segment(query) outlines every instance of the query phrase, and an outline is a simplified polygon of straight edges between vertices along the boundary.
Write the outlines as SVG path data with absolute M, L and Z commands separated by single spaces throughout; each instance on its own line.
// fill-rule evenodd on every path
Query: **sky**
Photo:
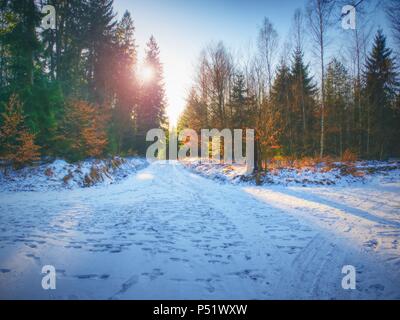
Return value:
M 167 114 L 172 124 L 176 122 L 185 105 L 185 99 L 192 84 L 195 67 L 202 49 L 208 45 L 223 40 L 226 46 L 235 52 L 245 56 L 256 47 L 256 41 L 259 29 L 264 17 L 268 17 L 278 32 L 282 44 L 285 40 L 289 32 L 294 11 L 298 8 L 304 8 L 306 0 L 144 0 L 114 0 L 114 7 L 120 17 L 127 9 L 132 13 L 136 28 L 136 37 L 139 53 L 139 59 L 144 56 L 145 45 L 151 35 L 155 36 L 161 51 L 161 61 L 164 67 L 165 88 L 168 103 Z

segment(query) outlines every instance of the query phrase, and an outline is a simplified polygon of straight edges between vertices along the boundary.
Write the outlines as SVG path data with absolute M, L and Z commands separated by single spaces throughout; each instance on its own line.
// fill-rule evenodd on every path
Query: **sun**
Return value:
M 140 68 L 139 69 L 139 73 L 138 73 L 140 80 L 146 83 L 151 81 L 152 80 L 153 80 L 155 74 L 154 69 L 152 66 L 145 64 Z

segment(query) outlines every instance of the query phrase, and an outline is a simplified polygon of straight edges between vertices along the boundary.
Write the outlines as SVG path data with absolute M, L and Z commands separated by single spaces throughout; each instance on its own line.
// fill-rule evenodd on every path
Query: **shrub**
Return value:
M 74 161 L 81 160 L 88 157 L 99 157 L 103 155 L 106 149 L 108 141 L 107 139 L 106 124 L 108 117 L 106 110 L 98 106 L 93 105 L 85 101 L 76 100 L 68 103 L 65 113 L 64 119 L 60 134 L 57 138 L 60 147 L 64 149 L 65 157 L 70 160 Z
M 30 164 L 40 159 L 40 155 L 39 151 L 40 147 L 35 144 L 35 136 L 33 133 L 29 132 L 25 125 L 25 118 L 20 101 L 17 95 L 12 95 L 5 107 L 5 112 L 1 113 L 2 124 L 0 128 L 0 141 L 1 145 L 0 154 L 0 158 L 5 162 L 6 166 L 11 165 L 15 168 L 19 168 L 25 165 Z
M 344 162 L 353 162 L 357 161 L 358 157 L 356 153 L 352 152 L 350 149 L 346 149 L 342 156 L 342 159 L 340 159 Z

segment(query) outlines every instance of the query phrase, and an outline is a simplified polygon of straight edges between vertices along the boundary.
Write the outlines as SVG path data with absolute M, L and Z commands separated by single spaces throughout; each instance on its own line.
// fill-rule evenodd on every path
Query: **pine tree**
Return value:
M 2 1 L 0 4 L 0 87 L 1 93 L 8 84 L 9 80 L 9 69 L 10 52 L 5 42 L 5 35 L 7 35 L 14 26 L 13 19 L 14 21 L 14 16 L 7 5 L 7 1 Z M 2 98 L 0 94 L 0 99 Z
M 396 122 L 395 109 L 396 90 L 398 89 L 397 72 L 391 49 L 387 48 L 386 39 L 381 29 L 376 34 L 372 51 L 367 59 L 364 78 L 366 83 L 364 97 L 366 98 L 367 112 L 366 116 L 367 130 L 367 143 L 366 148 L 367 156 L 372 158 L 383 159 L 392 153 L 398 141 L 398 137 L 394 135 L 398 126 Z
M 2 48 L 7 52 L 6 65 L 4 66 L 6 78 L 5 85 L 0 92 L 0 100 L 7 101 L 10 97 L 12 93 L 17 93 L 26 114 L 25 125 L 33 132 L 35 132 L 35 140 L 43 147 L 42 152 L 48 151 L 50 147 L 53 131 L 56 127 L 56 117 L 62 106 L 62 96 L 57 84 L 50 81 L 45 74 L 46 64 L 43 62 L 44 58 L 43 49 L 38 32 L 41 15 L 37 6 L 37 1 L 32 1 L 25 0 L 21 1 L 4 1 L 6 22 L 7 28 L 3 32 L 0 38 Z
M 162 68 L 159 58 L 159 49 L 153 37 L 149 43 L 146 62 L 155 72 L 155 78 L 139 87 L 135 73 L 137 62 L 133 20 L 129 12 L 125 13 L 120 21 L 116 20 L 112 0 L 41 0 L 23 0 L 19 1 L 1 0 L 0 8 L 0 103 L 6 103 L 13 92 L 19 95 L 25 116 L 24 124 L 30 131 L 35 133 L 35 140 L 40 146 L 43 154 L 51 156 L 69 156 L 72 141 L 60 138 L 60 134 L 71 111 L 68 101 L 85 101 L 93 107 L 97 107 L 107 115 L 111 113 L 112 117 L 103 130 L 107 132 L 108 150 L 111 153 L 125 154 L 135 148 L 135 123 L 145 133 L 151 128 L 165 125 L 165 103 L 162 79 Z M 39 27 L 42 16 L 39 9 L 44 4 L 55 5 L 57 16 L 55 30 L 43 30 Z M 89 147 L 87 152 L 79 147 L 71 153 L 77 158 L 104 153 Z M 91 141 L 98 136 L 97 129 L 76 130 Z M 103 143 L 94 141 L 94 145 Z
M 130 13 L 127 11 L 117 26 L 115 34 L 114 68 L 114 86 L 113 90 L 115 94 L 115 102 L 113 110 L 113 122 L 112 133 L 115 137 L 116 143 L 116 152 L 119 153 L 131 150 L 134 146 L 134 123 L 133 118 L 134 107 L 138 102 L 138 89 L 137 80 L 135 76 L 135 72 L 137 60 L 137 55 L 134 35 L 135 27 Z
M 86 64 L 82 57 L 88 58 L 84 53 L 88 50 L 92 29 L 90 25 L 92 17 L 89 11 L 89 2 L 78 0 L 52 0 L 48 3 L 55 7 L 57 15 L 55 30 L 51 29 L 45 30 L 41 33 L 44 50 L 43 55 L 50 79 L 59 81 L 64 96 L 69 96 L 73 95 L 78 96 L 86 95 L 88 74 L 84 67 Z
M 345 151 L 352 149 L 353 143 L 353 126 L 354 120 L 352 117 L 354 114 L 351 109 L 352 102 L 351 81 L 347 70 L 343 64 L 336 59 L 333 59 L 328 66 L 325 84 L 326 106 L 326 149 L 329 154 L 342 157 Z
M 163 68 L 160 59 L 160 51 L 157 43 L 154 37 L 152 36 L 147 44 L 146 55 L 144 64 L 152 73 L 151 78 L 142 82 L 141 90 L 140 101 L 136 111 L 136 122 L 139 138 L 144 143 L 146 134 L 150 129 L 161 128 L 166 124 L 165 109 L 166 104 L 165 99 L 165 94 L 163 78 Z
M 110 104 L 112 100 L 112 79 L 108 63 L 113 54 L 113 37 L 117 23 L 115 20 L 115 14 L 113 10 L 113 0 L 88 0 L 87 7 L 88 30 L 87 31 L 88 38 L 86 43 L 87 49 L 87 63 L 86 70 L 88 78 L 89 90 L 89 96 L 91 100 L 99 104 Z
M 296 143 L 299 155 L 312 155 L 314 151 L 314 146 L 315 144 L 313 140 L 315 121 L 314 112 L 316 103 L 315 98 L 317 91 L 316 85 L 313 83 L 313 79 L 309 73 L 309 65 L 304 64 L 304 55 L 301 49 L 299 48 L 294 51 L 290 77 L 291 79 L 291 104 L 296 118 L 294 132 L 295 130 Z
M 40 15 L 34 0 L 21 0 L 19 1 L 6 1 L 1 5 L 9 9 L 8 22 L 8 29 L 2 36 L 2 45 L 7 47 L 9 51 L 9 66 L 10 81 L 14 91 L 21 92 L 33 85 L 34 77 L 35 59 L 40 45 L 36 31 L 36 27 L 40 24 Z
M 244 76 L 241 72 L 237 72 L 234 76 L 230 99 L 229 107 L 230 111 L 230 123 L 232 124 L 229 126 L 233 129 L 244 129 L 248 123 L 248 117 L 249 115 L 247 106 L 249 102 L 247 95 L 247 89 L 245 86 L 245 80 Z
M 279 118 L 280 122 L 275 124 L 276 127 L 279 127 L 283 130 L 279 140 L 284 150 L 284 154 L 292 155 L 296 152 L 295 147 L 295 134 L 293 114 L 291 99 L 291 74 L 289 68 L 283 60 L 278 68 L 274 83 L 272 88 L 271 97 L 272 110 L 279 114 Z

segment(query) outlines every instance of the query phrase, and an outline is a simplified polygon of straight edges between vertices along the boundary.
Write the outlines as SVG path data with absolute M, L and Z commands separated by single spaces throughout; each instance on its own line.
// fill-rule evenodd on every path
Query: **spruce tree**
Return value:
M 247 122 L 246 119 L 248 117 L 248 113 L 246 113 L 247 105 L 248 101 L 247 100 L 247 90 L 245 86 L 245 80 L 244 76 L 241 72 L 237 72 L 234 76 L 230 102 L 229 104 L 231 128 L 234 129 L 241 129 L 245 128 Z
M 397 76 L 398 76 L 393 55 L 392 50 L 387 47 L 386 40 L 382 30 L 378 30 L 374 40 L 373 48 L 367 59 L 364 78 L 366 83 L 364 95 L 366 99 L 367 112 L 366 115 L 367 130 L 366 149 L 367 156 L 371 158 L 383 159 L 390 155 L 396 147 L 399 137 L 394 136 L 398 126 L 396 122 L 395 106 L 396 92 L 398 88 Z
M 40 44 L 36 30 L 40 22 L 40 14 L 34 0 L 21 0 L 19 1 L 6 1 L 2 6 L 9 9 L 12 16 L 8 15 L 8 27 L 6 32 L 2 36 L 3 45 L 7 47 L 9 51 L 10 82 L 12 86 L 12 90 L 20 93 L 33 85 L 35 62 Z
M 269 113 L 273 111 L 279 114 L 280 122 L 275 124 L 275 126 L 281 128 L 282 132 L 279 140 L 284 149 L 284 153 L 288 155 L 293 155 L 295 144 L 293 112 L 291 102 L 291 75 L 290 70 L 286 63 L 282 61 L 277 71 L 274 83 L 273 83 L 271 95 L 271 100 L 272 108 Z
M 113 56 L 113 77 L 114 81 L 113 89 L 115 98 L 113 112 L 113 119 L 111 133 L 114 137 L 116 146 L 116 153 L 126 152 L 134 148 L 134 123 L 133 118 L 134 107 L 138 101 L 138 86 L 135 74 L 137 59 L 136 45 L 134 36 L 135 28 L 133 20 L 130 13 L 126 11 L 116 28 L 115 37 L 115 42 Z
M 88 50 L 87 59 L 87 71 L 89 87 L 89 98 L 99 104 L 109 104 L 112 99 L 112 93 L 110 89 L 112 85 L 109 64 L 109 60 L 113 53 L 113 37 L 116 25 L 115 16 L 113 9 L 113 0 L 88 0 L 87 11 L 88 27 L 87 34 L 88 36 L 86 45 Z
M 313 139 L 315 123 L 314 111 L 316 103 L 315 98 L 317 91 L 316 85 L 313 83 L 313 79 L 310 75 L 309 66 L 304 63 L 304 54 L 301 49 L 296 49 L 293 55 L 293 60 L 291 70 L 291 103 L 295 119 L 295 133 L 297 149 L 299 154 L 304 156 L 306 155 L 310 156 L 315 151 L 314 148 L 315 143 Z
M 1 45 L 7 53 L 7 61 L 5 73 L 7 77 L 5 85 L 2 89 L 0 98 L 3 102 L 8 100 L 13 93 L 18 94 L 26 116 L 25 123 L 28 128 L 37 135 L 36 141 L 43 147 L 41 151 L 46 152 L 49 148 L 52 138 L 52 132 L 56 126 L 56 116 L 62 105 L 62 97 L 57 85 L 47 77 L 44 60 L 43 47 L 38 32 L 41 19 L 41 15 L 36 1 L 24 0 L 20 1 L 4 1 L 2 4 L 2 12 L 6 12 L 4 17 L 7 27 L 2 31 L 1 38 Z
M 147 44 L 145 61 L 144 62 L 145 68 L 151 71 L 151 77 L 148 79 L 142 79 L 140 101 L 137 107 L 136 113 L 137 127 L 139 137 L 142 141 L 142 147 L 145 140 L 146 133 L 151 129 L 164 127 L 166 123 L 165 110 L 166 103 L 165 100 L 165 94 L 163 78 L 163 68 L 160 59 L 160 51 L 157 43 L 154 37 L 152 36 Z
M 344 65 L 336 59 L 333 59 L 328 66 L 325 84 L 326 106 L 326 148 L 329 154 L 342 157 L 345 151 L 352 149 L 353 134 L 354 126 L 352 126 L 353 120 L 352 115 L 354 115 L 351 109 L 352 104 L 351 102 L 352 96 L 351 87 L 351 83 L 348 72 Z

